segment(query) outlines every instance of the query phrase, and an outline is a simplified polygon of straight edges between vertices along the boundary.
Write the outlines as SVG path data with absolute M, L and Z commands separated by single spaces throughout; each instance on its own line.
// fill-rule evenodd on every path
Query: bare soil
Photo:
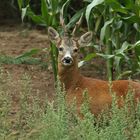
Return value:
M 45 30 L 29 29 L 25 28 L 20 25 L 14 24 L 9 24 L 7 25 L 1 25 L 0 28 L 0 55 L 6 55 L 16 57 L 34 48 L 37 48 L 46 49 L 45 53 L 44 51 L 43 51 L 38 54 L 38 57 L 41 57 L 42 54 L 46 53 L 48 57 L 44 61 L 48 64 L 48 68 L 43 70 L 40 66 L 36 65 L 24 65 L 26 64 L 18 65 L 2 65 L 2 66 L 6 72 L 7 71 L 12 75 L 13 81 L 18 81 L 22 76 L 24 74 L 30 75 L 32 83 L 32 88 L 33 86 L 34 91 L 39 90 L 42 97 L 44 98 L 45 95 L 49 95 L 49 97 L 53 97 L 51 96 L 55 94 L 54 85 L 54 78 L 53 73 L 50 62 L 49 49 L 49 42 L 47 36 L 47 34 Z M 89 66 L 88 64 L 83 67 L 82 67 L 81 71 L 84 75 L 92 77 L 96 77 L 104 79 L 105 78 L 104 69 L 105 71 L 104 62 L 97 59 L 92 66 Z M 14 84 L 17 86 L 14 88 L 19 89 L 18 84 Z
M 44 48 L 49 47 L 49 43 L 47 37 L 47 36 L 44 31 L 35 30 L 31 30 L 25 29 L 19 25 L 12 25 L 8 26 L 1 26 L 0 29 L 0 55 L 5 55 L 9 56 L 16 57 L 34 48 Z M 10 64 L 12 65 L 2 65 L 2 66 L 4 70 L 9 72 L 13 79 L 13 81 L 18 81 L 23 75 L 24 74 L 30 75 L 32 83 L 33 89 L 38 89 L 43 96 L 46 96 L 43 94 L 48 94 L 50 97 L 54 92 L 54 81 L 53 74 L 52 70 L 47 69 L 47 70 L 42 69 L 40 66 L 34 65 L 23 65 L 25 64 L 19 65 L 14 65 Z M 50 63 L 49 59 L 47 60 L 46 58 L 46 63 Z M 18 84 L 16 84 L 16 88 L 18 89 Z M 48 50 L 48 58 L 49 56 L 49 48 Z M 40 52 L 43 53 L 45 52 Z M 37 54 L 40 55 L 42 54 Z

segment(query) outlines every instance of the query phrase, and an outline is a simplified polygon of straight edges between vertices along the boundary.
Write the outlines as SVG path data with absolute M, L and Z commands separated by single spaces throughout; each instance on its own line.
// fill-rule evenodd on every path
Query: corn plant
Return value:
M 66 7 L 69 2 L 69 0 L 65 1 L 65 0 L 47 0 L 41 0 L 40 14 L 38 15 L 33 11 L 31 1 L 29 0 L 18 0 L 19 8 L 21 11 L 21 18 L 23 22 L 26 15 L 26 17 L 27 17 L 35 23 L 35 24 L 46 27 L 47 28 L 48 26 L 52 26 L 56 28 L 59 26 L 59 18 L 60 10 L 64 4 Z M 53 70 L 55 78 L 56 80 L 57 74 L 57 50 L 54 44 L 51 44 L 51 48 L 50 52 L 51 56 Z
M 41 5 L 40 10 L 41 8 L 41 13 L 38 15 L 34 12 L 32 8 L 31 1 L 29 0 L 18 0 L 19 7 L 21 11 L 21 17 L 23 22 L 26 15 L 30 20 L 31 20 L 38 25 L 45 26 L 47 28 L 49 26 L 51 26 L 58 27 L 59 23 L 59 22 L 58 18 L 60 9 L 62 5 L 65 1 L 63 0 L 59 1 L 55 0 L 49 1 L 51 0 L 41 0 Z M 56 80 L 57 70 L 57 52 L 56 48 L 52 43 L 51 45 L 51 52 L 50 50 L 51 55 L 52 65 L 55 77 Z
M 125 1 L 121 2 L 116 0 L 87 0 L 85 1 L 89 3 L 87 6 L 86 13 L 86 18 L 88 25 L 89 29 L 92 28 L 98 37 L 99 36 L 100 36 L 100 40 L 102 45 L 106 47 L 106 52 L 97 54 L 103 57 L 107 60 L 107 67 L 108 79 L 110 80 L 114 79 L 114 74 L 113 72 L 115 69 L 116 73 L 116 77 L 117 79 L 122 77 L 122 75 L 128 74 L 132 71 L 129 71 L 133 69 L 138 69 L 139 67 L 139 54 L 140 56 L 139 49 L 140 51 L 139 43 L 139 39 L 138 37 L 140 32 L 139 29 L 140 21 L 139 8 L 140 4 L 136 1 Z M 130 70 L 128 70 L 123 71 L 122 65 L 123 67 L 124 63 L 124 62 L 128 64 L 129 65 L 127 65 Z M 131 52 L 135 52 L 136 57 L 132 59 L 130 59 L 129 54 Z M 134 63 L 131 62 L 135 60 L 135 65 L 133 65 Z M 97 21 L 93 22 L 93 19 Z M 131 68 L 134 67 L 136 68 Z
M 126 75 L 133 74 L 137 75 L 140 73 L 139 69 L 140 65 L 140 45 L 139 41 L 140 33 L 140 4 L 138 0 L 131 1 L 131 0 L 120 1 L 114 0 L 91 0 L 77 1 L 84 4 L 81 8 L 77 10 L 73 9 L 73 14 L 68 13 L 68 8 L 72 7 L 71 2 L 73 0 L 66 0 L 68 1 L 61 0 L 57 1 L 55 0 L 49 1 L 51 0 L 41 0 L 40 15 L 35 14 L 34 9 L 33 11 L 31 0 L 18 0 L 19 5 L 21 12 L 22 21 L 24 21 L 25 15 L 31 20 L 37 24 L 45 27 L 52 26 L 56 28 L 59 27 L 59 21 L 60 11 L 63 11 L 66 25 L 68 29 L 72 30 L 71 29 L 75 24 L 80 17 L 82 13 L 87 22 L 88 29 L 94 31 L 94 40 L 93 47 L 99 52 L 97 53 L 90 52 L 82 62 L 88 61 L 97 56 L 101 56 L 106 60 L 107 66 L 107 76 L 109 80 L 115 79 L 119 79 Z M 53 44 L 51 44 L 51 53 L 52 65 L 54 73 L 56 80 L 57 70 L 57 50 Z M 79 66 L 80 66 L 84 63 L 80 63 Z

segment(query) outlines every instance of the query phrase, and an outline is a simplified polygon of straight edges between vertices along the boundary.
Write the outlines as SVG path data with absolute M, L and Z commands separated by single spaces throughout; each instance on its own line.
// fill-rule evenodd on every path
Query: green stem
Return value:
M 55 44 L 54 46 L 51 42 L 51 53 L 50 51 L 51 55 L 52 65 L 54 76 L 56 82 L 57 79 L 57 50 L 55 46 Z
M 109 81 L 112 81 L 113 79 L 113 59 L 111 58 L 107 60 L 107 76 Z M 112 55 L 112 44 L 110 39 L 109 39 L 107 40 L 106 41 L 106 46 L 107 44 L 106 53 L 108 55 Z M 106 38 L 110 38 L 111 36 L 111 29 L 109 26 L 107 29 Z
M 117 31 L 116 36 L 116 45 L 117 49 L 120 49 L 120 40 L 119 31 Z M 121 65 L 117 65 L 119 66 L 116 68 L 117 77 L 120 75 L 121 71 Z

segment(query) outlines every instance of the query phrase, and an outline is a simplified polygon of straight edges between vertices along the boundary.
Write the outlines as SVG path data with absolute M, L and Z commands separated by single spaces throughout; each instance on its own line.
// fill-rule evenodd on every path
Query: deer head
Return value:
M 56 46 L 58 49 L 59 54 L 58 57 L 58 63 L 60 63 L 64 66 L 72 66 L 74 64 L 78 54 L 79 47 L 80 47 L 83 46 L 81 47 L 87 46 L 91 43 L 92 37 L 92 32 L 88 32 L 81 36 L 80 39 L 75 39 L 74 36 L 70 36 L 67 34 L 62 35 L 64 36 L 60 36 L 59 34 L 54 28 L 50 27 L 48 29 L 48 36 L 51 41 L 56 44 Z

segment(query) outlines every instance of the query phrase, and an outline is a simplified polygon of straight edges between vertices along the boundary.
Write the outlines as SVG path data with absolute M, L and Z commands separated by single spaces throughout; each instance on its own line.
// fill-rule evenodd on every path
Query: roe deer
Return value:
M 90 98 L 90 109 L 92 113 L 96 116 L 97 115 L 104 109 L 105 109 L 106 105 L 110 106 L 112 102 L 112 97 L 110 93 L 110 90 L 109 83 L 110 82 L 101 80 L 89 78 L 82 75 L 80 73 L 78 69 L 78 64 L 77 60 L 78 50 L 80 46 L 86 46 L 91 42 L 92 38 L 92 32 L 88 32 L 81 36 L 79 40 L 76 40 L 73 36 L 71 37 L 66 34 L 62 35 L 64 36 L 60 36 L 58 32 L 53 28 L 49 26 L 48 31 L 48 35 L 50 40 L 54 43 L 55 43 L 58 49 L 59 54 L 58 55 L 58 74 L 61 82 L 65 85 L 66 95 L 66 100 L 69 104 L 75 97 L 78 111 L 79 113 L 81 105 L 83 102 L 83 92 L 86 88 L 87 89 L 89 98 Z M 121 98 L 121 97 L 125 97 L 128 91 L 129 87 L 132 87 L 134 90 L 134 96 L 135 100 L 140 99 L 140 83 L 129 80 L 115 80 L 117 81 L 112 81 L 112 91 L 115 92 L 115 93 L 118 98 L 118 104 L 119 106 L 123 105 Z

